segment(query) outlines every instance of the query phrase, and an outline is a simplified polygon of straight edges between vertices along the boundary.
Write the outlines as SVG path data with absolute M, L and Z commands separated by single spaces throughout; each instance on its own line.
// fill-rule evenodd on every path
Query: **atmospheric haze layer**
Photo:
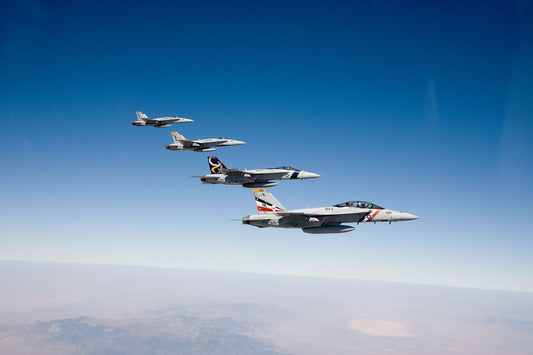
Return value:
M 0 353 L 13 354 L 176 354 L 379 354 L 384 352 L 418 354 L 528 354 L 533 346 L 533 294 L 370 281 L 278 276 L 228 272 L 214 272 L 133 267 L 14 262 L 0 262 L 1 287 L 0 304 Z

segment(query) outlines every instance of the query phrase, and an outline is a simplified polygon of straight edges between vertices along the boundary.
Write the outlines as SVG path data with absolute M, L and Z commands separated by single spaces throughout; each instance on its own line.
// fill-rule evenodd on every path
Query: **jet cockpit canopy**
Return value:
M 365 201 L 350 201 L 346 202 L 334 205 L 334 207 L 356 207 L 360 208 L 377 209 L 383 209 L 383 207 L 381 207 L 372 203 Z
M 284 166 L 280 167 L 277 167 L 273 169 L 277 169 L 290 170 L 299 171 L 299 170 L 289 166 Z

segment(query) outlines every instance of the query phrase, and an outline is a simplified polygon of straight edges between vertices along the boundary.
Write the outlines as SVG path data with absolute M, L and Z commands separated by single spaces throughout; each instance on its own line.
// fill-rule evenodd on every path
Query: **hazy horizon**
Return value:
M 260 272 L 237 270 L 203 269 L 197 268 L 175 267 L 170 266 L 166 267 L 160 266 L 125 264 L 99 263 L 75 262 L 44 261 L 36 260 L 18 260 L 0 259 L 0 263 L 11 263 L 46 264 L 92 266 L 110 267 L 139 268 L 184 271 L 191 271 L 221 273 L 238 273 L 256 275 L 274 276 L 303 278 L 330 279 L 334 280 L 361 281 L 380 282 L 396 284 L 401 284 L 417 286 L 442 287 L 446 288 L 469 289 L 487 291 L 513 292 L 520 293 L 533 294 L 533 291 L 525 290 L 502 289 L 467 286 L 449 285 L 425 283 L 405 282 L 390 280 L 373 279 L 355 278 L 335 276 L 323 276 L 299 274 L 291 274 Z
M 178 353 L 197 354 L 210 353 L 231 354 L 236 352 L 246 354 L 351 354 L 355 353 L 376 354 L 387 348 L 394 352 L 417 354 L 477 354 L 489 351 L 493 354 L 526 354 L 533 344 L 533 294 L 529 293 L 404 284 L 391 282 L 351 280 L 257 274 L 237 272 L 178 270 L 142 267 L 23 262 L 0 262 L 0 280 L 3 291 L 0 295 L 0 351 L 10 353 L 83 353 L 88 354 L 115 353 Z

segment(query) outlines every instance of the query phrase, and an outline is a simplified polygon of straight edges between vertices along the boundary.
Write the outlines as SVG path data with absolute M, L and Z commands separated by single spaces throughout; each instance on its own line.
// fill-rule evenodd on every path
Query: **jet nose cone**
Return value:
M 246 143 L 243 141 L 239 141 L 237 140 L 233 143 L 236 145 L 243 145 Z
M 320 176 L 321 175 L 310 172 L 305 171 L 301 171 L 298 175 L 298 178 L 303 179 L 319 178 Z
M 402 220 L 407 220 L 405 221 L 411 220 L 415 220 L 419 218 L 419 217 L 413 214 L 407 213 L 402 213 Z
M 250 224 L 250 220 L 249 216 L 246 216 L 242 218 L 242 223 L 245 224 Z
M 181 122 L 185 123 L 194 122 L 194 120 L 185 118 L 181 119 L 184 120 Z

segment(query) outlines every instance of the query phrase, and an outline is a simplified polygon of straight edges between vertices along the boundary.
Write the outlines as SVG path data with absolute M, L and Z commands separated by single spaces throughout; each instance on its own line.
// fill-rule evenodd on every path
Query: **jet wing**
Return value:
M 253 180 L 261 179 L 261 181 L 266 180 L 279 180 L 287 173 L 283 172 L 278 173 L 276 172 L 263 172 L 247 171 L 243 171 L 236 169 L 221 169 L 219 172 L 228 176 L 237 177 L 241 177 L 255 179 Z
M 169 125 L 173 123 L 175 123 L 178 121 L 175 119 L 169 119 L 155 118 L 153 119 L 146 119 L 145 122 L 146 124 L 151 125 L 158 126 L 162 126 Z
M 180 121 L 185 118 L 183 118 L 176 116 L 174 117 L 169 117 L 153 118 L 149 118 L 145 119 L 146 124 L 147 123 L 154 124 L 161 124 L 159 125 L 175 123 Z
M 214 141 L 208 140 L 191 140 L 191 143 L 193 143 L 193 146 L 198 145 L 203 148 L 215 147 L 220 145 L 220 144 L 225 142 L 228 141 L 223 139 L 219 139 Z
M 246 172 L 235 169 L 220 169 L 220 172 L 223 174 L 230 176 L 244 176 L 245 173 Z
M 326 213 L 328 212 L 320 213 L 294 212 L 290 211 L 284 211 L 282 212 L 275 212 L 276 215 L 284 217 L 286 219 L 290 219 L 295 221 L 295 222 L 303 220 L 309 221 L 312 218 L 318 220 L 322 226 L 329 223 L 328 222 L 336 216 L 343 215 L 338 213 Z M 366 212 L 349 213 L 350 215 L 354 215 L 355 219 L 362 220 L 371 212 Z
M 310 222 L 315 223 L 319 226 L 323 226 L 327 225 L 331 222 L 335 215 L 317 215 L 311 216 L 313 215 L 295 214 L 284 215 L 281 213 L 275 213 L 278 215 L 283 215 L 282 220 L 287 224 L 301 225 L 305 225 L 305 224 Z M 337 222 L 333 222 L 333 224 L 340 224 Z
M 175 117 L 168 117 L 160 118 L 156 119 L 163 123 L 175 123 L 179 122 L 183 120 L 189 120 L 189 119 L 177 116 L 173 116 Z
M 245 171 L 243 171 L 235 169 L 222 169 L 221 168 L 220 173 L 224 174 L 228 176 L 236 177 L 255 178 L 261 175 L 259 174 L 252 173 Z
M 309 222 L 310 222 L 310 218 L 316 218 L 317 222 L 321 223 L 320 224 L 320 225 L 324 225 L 329 218 L 330 217 L 319 217 L 321 218 L 315 217 L 311 217 L 302 215 L 298 215 L 294 214 L 295 215 L 289 215 L 283 216 L 283 220 L 288 223 L 299 224 L 303 224 Z

